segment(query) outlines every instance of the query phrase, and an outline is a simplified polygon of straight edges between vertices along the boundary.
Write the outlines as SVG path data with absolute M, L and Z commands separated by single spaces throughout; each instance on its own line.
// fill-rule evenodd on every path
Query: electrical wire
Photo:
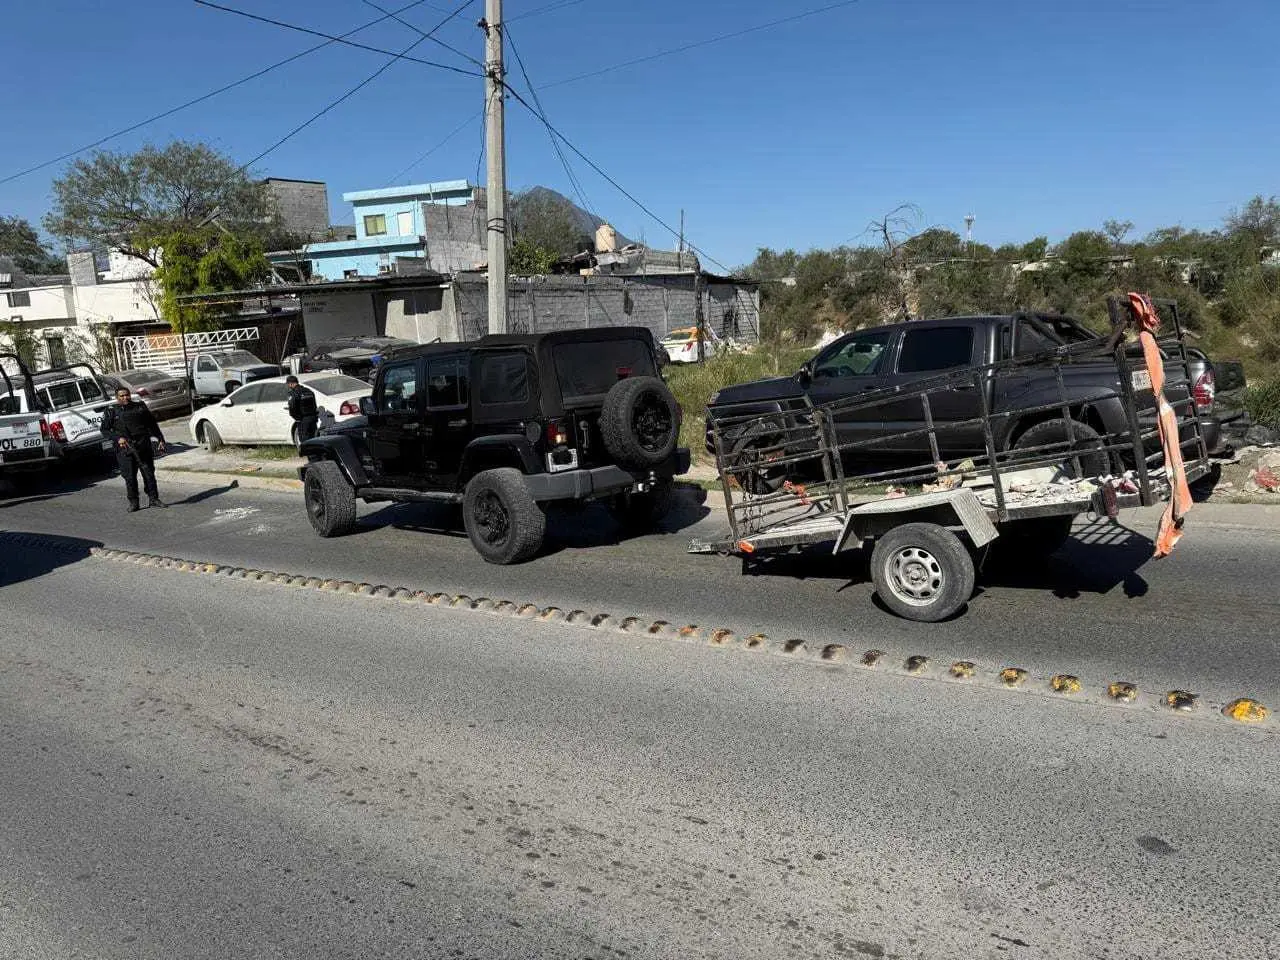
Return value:
M 603 75 L 611 72 L 702 47 L 743 36 L 859 3 L 862 0 L 841 0 L 822 7 L 802 12 L 750 27 L 698 41 L 623 62 L 617 64 L 550 83 L 541 89 L 547 89 Z
M 465 128 L 483 116 L 483 111 L 472 115 L 451 131 L 448 135 L 395 174 L 387 181 L 393 184 L 428 157 L 444 146 Z
M 409 28 L 447 50 L 483 69 L 485 64 L 476 58 L 435 37 L 425 33 L 416 25 L 404 19 L 394 12 L 389 11 L 372 0 L 362 0 L 365 4 L 382 13 L 386 14 L 400 24 Z
M 409 56 L 404 52 L 398 53 L 381 48 L 356 42 L 299 25 L 273 19 L 216 3 L 211 0 L 192 0 L 196 4 L 221 11 L 238 15 L 253 20 L 315 36 L 356 48 L 419 64 L 449 71 L 472 77 L 482 77 L 483 75 L 451 65 Z M 405 49 L 411 49 L 419 44 L 415 44 Z M 469 5 L 472 0 L 468 0 L 464 7 Z
M 511 17 L 504 18 L 503 25 L 529 18 L 585 2 L 585 0 L 559 0 L 559 2 L 554 2 L 524 13 Z
M 527 88 L 536 106 L 538 118 L 548 125 L 548 135 L 552 146 L 565 172 L 572 189 L 582 206 L 593 219 L 598 219 L 580 183 L 574 173 L 556 137 L 550 131 L 545 109 L 529 76 L 509 28 L 505 22 L 501 27 L 503 36 L 511 48 Z
M 0 185 L 10 182 L 66 160 L 207 100 L 251 81 L 328 46 L 387 20 L 390 16 L 384 16 L 359 26 L 336 38 L 327 40 L 202 95 L 109 134 L 76 149 L 9 175 L 0 180 Z M 425 0 L 414 0 L 394 11 L 401 13 L 423 4 Z
M 504 83 L 505 89 L 540 121 L 576 155 L 620 193 L 674 237 L 680 237 L 681 233 L 666 222 L 620 184 L 580 150 L 542 116 L 514 89 Z M 684 241 L 686 246 L 703 258 L 719 267 L 726 273 L 732 273 L 730 268 L 693 244 L 686 237 Z

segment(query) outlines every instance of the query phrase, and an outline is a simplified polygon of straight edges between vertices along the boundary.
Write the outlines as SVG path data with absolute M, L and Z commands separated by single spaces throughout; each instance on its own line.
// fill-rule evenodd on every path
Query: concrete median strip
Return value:
M 884 650 L 872 649 L 861 652 L 845 644 L 805 638 L 772 640 L 762 632 L 738 633 L 726 627 L 706 629 L 694 624 L 601 613 L 501 599 L 453 594 L 261 570 L 90 545 L 87 552 L 98 559 L 170 569 L 179 572 L 252 581 L 265 584 L 348 594 L 354 597 L 438 606 L 493 617 L 532 619 L 593 631 L 623 634 L 639 639 L 692 643 L 717 648 L 770 653 L 791 659 L 804 658 L 826 666 L 851 670 L 868 669 L 935 682 L 1029 693 L 1127 709 L 1146 707 L 1169 714 L 1178 713 L 1205 719 L 1218 718 L 1233 725 L 1278 729 L 1270 709 L 1254 698 L 1241 696 L 1219 704 L 1204 703 L 1196 692 L 1175 688 L 1163 693 L 1141 694 L 1135 684 L 1124 680 L 1098 685 L 1096 695 L 1074 674 L 1059 673 L 1035 682 L 1027 670 L 1012 665 L 988 670 L 972 660 L 955 660 L 944 670 L 931 670 L 929 657 L 915 653 L 894 661 Z M 84 544 L 70 545 L 64 537 L 0 532 L 0 544 L 83 553 Z

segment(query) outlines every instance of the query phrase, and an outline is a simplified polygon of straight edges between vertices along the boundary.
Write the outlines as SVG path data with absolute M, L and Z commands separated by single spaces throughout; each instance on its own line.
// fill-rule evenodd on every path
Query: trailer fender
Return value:
M 942 526 L 963 528 L 976 547 L 981 547 L 997 538 L 998 532 L 981 503 L 971 490 L 962 488 L 895 499 L 878 500 L 854 507 L 849 513 L 833 549 L 833 554 L 859 546 L 863 541 L 880 536 L 892 529 L 907 523 L 926 522 Z

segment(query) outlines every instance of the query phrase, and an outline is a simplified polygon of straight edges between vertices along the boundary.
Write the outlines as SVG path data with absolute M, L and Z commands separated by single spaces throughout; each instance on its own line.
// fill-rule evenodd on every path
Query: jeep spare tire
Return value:
M 642 376 L 623 379 L 615 384 L 606 395 L 600 417 L 600 428 L 606 448 L 619 465 L 637 469 L 648 469 L 666 461 L 675 452 L 679 430 L 679 413 L 675 398 L 665 383 L 657 377 Z

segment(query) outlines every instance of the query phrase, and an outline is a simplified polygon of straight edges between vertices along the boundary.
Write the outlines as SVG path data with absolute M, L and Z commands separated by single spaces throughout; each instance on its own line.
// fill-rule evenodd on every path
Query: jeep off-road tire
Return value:
M 609 500 L 608 507 L 615 520 L 628 532 L 645 532 L 658 526 L 670 511 L 674 497 L 674 482 L 670 480 L 659 480 L 654 482 L 650 490 L 642 493 L 626 492 L 615 496 Z
M 199 437 L 209 452 L 215 452 L 223 446 L 223 441 L 216 427 L 210 421 L 201 421 L 199 427 Z
M 542 546 L 546 528 L 546 517 L 542 506 L 532 498 L 521 472 L 510 467 L 483 471 L 472 478 L 466 486 L 463 504 L 464 526 L 474 548 L 487 562 L 504 565 L 522 562 L 534 556 Z
M 306 469 L 304 483 L 304 496 L 308 518 L 313 528 L 320 536 L 328 538 L 345 535 L 353 531 L 356 525 L 356 504 L 355 491 L 337 463 L 325 460 L 312 463 Z
M 922 622 L 937 622 L 949 618 L 962 608 L 973 594 L 976 574 L 972 556 L 962 541 L 946 528 L 930 523 L 909 523 L 895 528 L 877 540 L 871 558 L 872 579 L 881 602 L 899 617 Z
M 1079 421 L 1056 419 L 1033 425 L 1022 434 L 1013 445 L 1013 449 L 1020 450 L 1053 444 L 1063 444 L 1074 441 L 1075 450 L 1063 452 L 1066 473 L 1074 479 L 1084 479 L 1102 476 L 1112 473 L 1111 458 L 1105 449 L 1101 435 L 1090 426 Z M 1075 477 L 1074 459 L 1079 459 L 1083 477 Z M 1043 451 L 1029 456 L 1048 457 L 1049 453 Z
M 619 465 L 635 469 L 649 469 L 662 463 L 672 456 L 676 448 L 679 430 L 678 404 L 666 383 L 658 377 L 628 377 L 613 386 L 605 397 L 599 421 L 605 447 Z

